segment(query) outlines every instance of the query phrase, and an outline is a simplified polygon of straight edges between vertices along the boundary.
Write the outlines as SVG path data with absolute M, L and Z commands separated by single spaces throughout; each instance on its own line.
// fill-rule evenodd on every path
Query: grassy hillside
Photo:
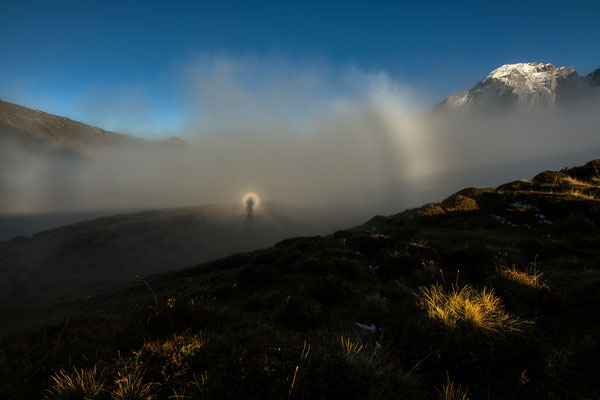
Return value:
M 216 205 L 156 210 L 99 218 L 41 232 L 29 237 L 17 237 L 9 241 L 0 242 L 0 311 L 7 323 L 0 327 L 0 333 L 56 321 L 72 312 L 83 302 L 93 302 L 95 297 L 106 291 L 110 291 L 120 282 L 135 282 L 137 276 L 144 277 L 161 272 L 172 271 L 232 254 L 268 246 L 293 235 L 304 235 L 330 231 L 343 225 L 333 217 L 329 218 L 319 211 L 263 203 L 256 211 L 253 227 L 245 224 L 245 211 L 241 205 Z
M 600 159 L 580 167 L 561 172 L 544 171 L 529 181 L 512 182 L 494 189 L 465 189 L 440 202 L 386 217 L 376 216 L 363 225 L 330 235 L 287 239 L 268 249 L 233 256 L 192 268 L 154 276 L 136 284 L 123 284 L 110 294 L 79 306 L 81 313 L 37 331 L 3 338 L 0 355 L 0 398 L 98 399 L 313 398 L 368 399 L 597 399 L 597 363 L 600 358 L 600 245 Z

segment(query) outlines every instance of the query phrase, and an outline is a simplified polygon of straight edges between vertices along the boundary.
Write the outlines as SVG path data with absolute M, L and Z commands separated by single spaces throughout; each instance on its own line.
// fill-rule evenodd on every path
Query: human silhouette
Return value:
M 255 204 L 255 202 L 253 198 L 252 197 L 248 197 L 246 201 L 246 208 L 247 214 L 246 219 L 246 223 L 249 227 L 253 225 L 253 208 Z

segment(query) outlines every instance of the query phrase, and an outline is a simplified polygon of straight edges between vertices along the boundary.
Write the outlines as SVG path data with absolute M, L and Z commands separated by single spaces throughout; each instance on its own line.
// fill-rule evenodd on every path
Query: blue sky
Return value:
M 431 105 L 452 93 L 468 88 L 494 68 L 506 63 L 538 61 L 574 67 L 585 75 L 600 66 L 600 2 L 511 2 L 426 2 L 278 1 L 266 2 L 103 1 L 82 0 L 78 1 L 5 2 L 0 8 L 0 98 L 111 129 L 159 131 L 175 127 L 186 119 L 185 102 L 182 92 L 182 71 L 200 57 L 220 56 L 275 60 L 284 58 L 287 63 L 327 65 L 330 69 L 357 68 L 363 71 L 380 71 L 420 92 L 426 106 Z M 114 120 L 113 110 L 124 110 L 129 118 Z

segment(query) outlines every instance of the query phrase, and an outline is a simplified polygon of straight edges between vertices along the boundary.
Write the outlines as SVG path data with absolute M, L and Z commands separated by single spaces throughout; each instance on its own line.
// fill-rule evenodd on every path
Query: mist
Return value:
M 432 112 L 418 88 L 396 81 L 385 71 L 364 71 L 356 68 L 334 69 L 323 63 L 306 64 L 275 59 L 265 61 L 251 58 L 204 57 L 180 70 L 178 84 L 185 122 L 176 134 L 183 141 L 170 141 L 149 145 L 129 145 L 106 147 L 86 147 L 73 156 L 31 153 L 15 145 L 3 145 L 0 214 L 15 214 L 159 208 L 224 203 L 239 203 L 246 192 L 253 191 L 260 195 L 263 202 L 331 210 L 357 218 L 398 212 L 432 201 L 439 201 L 466 186 L 494 186 L 508 181 L 527 178 L 544 169 L 556 169 L 581 163 L 597 156 L 600 147 L 598 99 L 592 99 L 569 110 L 525 110 L 509 115 L 486 116 Z

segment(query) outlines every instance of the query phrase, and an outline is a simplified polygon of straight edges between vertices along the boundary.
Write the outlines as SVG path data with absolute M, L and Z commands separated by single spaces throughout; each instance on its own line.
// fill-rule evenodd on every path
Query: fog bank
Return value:
M 0 214 L 15 214 L 168 207 L 237 202 L 248 191 L 256 191 L 265 201 L 304 207 L 333 209 L 365 215 L 388 214 L 429 201 L 438 201 L 465 186 L 496 185 L 509 180 L 527 178 L 542 169 L 572 166 L 597 156 L 600 145 L 600 101 L 591 99 L 567 110 L 528 110 L 506 116 L 431 113 L 420 101 L 418 89 L 396 81 L 383 71 L 367 72 L 354 69 L 332 70 L 322 65 L 302 65 L 276 60 L 266 61 L 207 57 L 184 69 L 181 80 L 182 93 L 188 118 L 178 135 L 183 141 L 166 142 L 156 146 L 122 146 L 98 149 L 86 148 L 77 156 L 42 155 L 24 151 L 17 145 L 3 144 L 0 202 Z

